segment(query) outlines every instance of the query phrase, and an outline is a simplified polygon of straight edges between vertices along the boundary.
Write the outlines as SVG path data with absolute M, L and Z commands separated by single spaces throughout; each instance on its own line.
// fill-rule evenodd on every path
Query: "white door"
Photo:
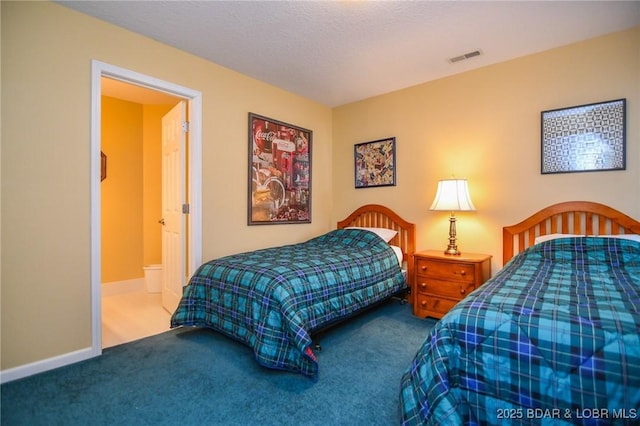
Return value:
M 185 279 L 185 228 L 186 216 L 182 209 L 185 204 L 185 151 L 186 131 L 185 127 L 186 119 L 186 102 L 182 101 L 162 118 L 162 226 L 162 306 L 172 314 L 179 304 Z

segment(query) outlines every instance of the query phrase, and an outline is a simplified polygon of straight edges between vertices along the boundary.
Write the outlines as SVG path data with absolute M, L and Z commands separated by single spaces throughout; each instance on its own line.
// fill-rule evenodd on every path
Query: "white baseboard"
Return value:
M 0 371 L 0 385 L 14 380 L 20 379 L 40 373 L 89 359 L 101 355 L 101 350 L 95 353 L 90 347 L 58 356 L 28 364 L 22 366 Z
M 82 361 L 101 355 L 102 350 L 95 351 L 91 348 L 86 348 L 32 363 L 9 369 L 0 371 L 0 384 L 27 377 L 36 374 Z M 102 296 L 109 296 L 132 292 L 145 291 L 144 278 L 139 278 L 127 280 L 105 283 L 101 285 Z
M 136 278 L 127 280 L 104 283 L 102 283 L 101 288 L 102 292 L 102 296 L 110 296 L 132 292 L 136 292 L 145 291 L 145 285 L 144 278 Z

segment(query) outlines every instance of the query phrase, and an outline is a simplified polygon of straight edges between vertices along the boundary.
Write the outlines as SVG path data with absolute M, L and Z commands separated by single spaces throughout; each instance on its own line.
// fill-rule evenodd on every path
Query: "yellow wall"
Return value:
M 478 211 L 457 213 L 458 247 L 463 251 L 493 254 L 493 273 L 501 266 L 501 227 L 516 223 L 549 204 L 572 200 L 590 200 L 607 204 L 640 219 L 640 27 L 631 30 L 548 51 L 446 78 L 337 108 L 333 111 L 333 181 L 334 219 L 340 218 L 364 202 L 377 202 L 392 206 L 403 216 L 417 223 L 417 249 L 445 249 L 448 243 L 448 212 L 429 212 L 439 179 L 455 176 L 468 179 L 471 195 Z M 621 171 L 544 175 L 540 174 L 540 111 L 620 98 L 627 98 L 627 170 Z M 353 144 L 391 136 L 397 137 L 397 187 L 353 189 Z
M 139 104 L 103 96 L 102 105 L 101 150 L 107 157 L 107 178 L 101 182 L 101 262 L 102 282 L 105 283 L 142 277 L 143 241 L 142 225 L 143 185 L 142 167 L 143 161 L 143 107 Z
M 226 254 L 261 247 L 301 241 L 329 230 L 331 222 L 331 110 L 324 106 L 175 49 L 55 4 L 46 2 L 2 2 L 1 6 L 2 100 L 2 243 L 1 369 L 6 370 L 91 347 L 90 177 L 91 61 L 97 60 L 200 91 L 203 98 L 202 151 L 202 253 L 205 260 Z M 246 223 L 248 122 L 249 111 L 313 130 L 313 175 L 312 224 L 247 227 Z

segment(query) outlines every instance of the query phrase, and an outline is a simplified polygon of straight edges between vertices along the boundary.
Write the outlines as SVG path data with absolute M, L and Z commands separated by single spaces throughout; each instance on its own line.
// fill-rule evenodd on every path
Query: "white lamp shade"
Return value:
M 444 211 L 472 211 L 476 209 L 471 200 L 466 179 L 447 179 L 438 181 L 438 186 L 436 196 L 429 210 Z

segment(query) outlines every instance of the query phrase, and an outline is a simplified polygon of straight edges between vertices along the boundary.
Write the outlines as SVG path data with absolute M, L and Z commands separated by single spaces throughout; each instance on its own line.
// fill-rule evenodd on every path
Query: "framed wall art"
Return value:
M 597 171 L 622 170 L 626 169 L 626 98 L 609 101 L 546 111 L 541 112 L 541 173 L 546 174 Z
M 306 223 L 311 223 L 311 175 L 312 131 L 249 112 L 249 148 L 248 225 Z
M 396 168 L 395 137 L 357 144 L 355 144 L 354 151 L 355 188 L 362 188 L 384 186 L 396 186 Z

